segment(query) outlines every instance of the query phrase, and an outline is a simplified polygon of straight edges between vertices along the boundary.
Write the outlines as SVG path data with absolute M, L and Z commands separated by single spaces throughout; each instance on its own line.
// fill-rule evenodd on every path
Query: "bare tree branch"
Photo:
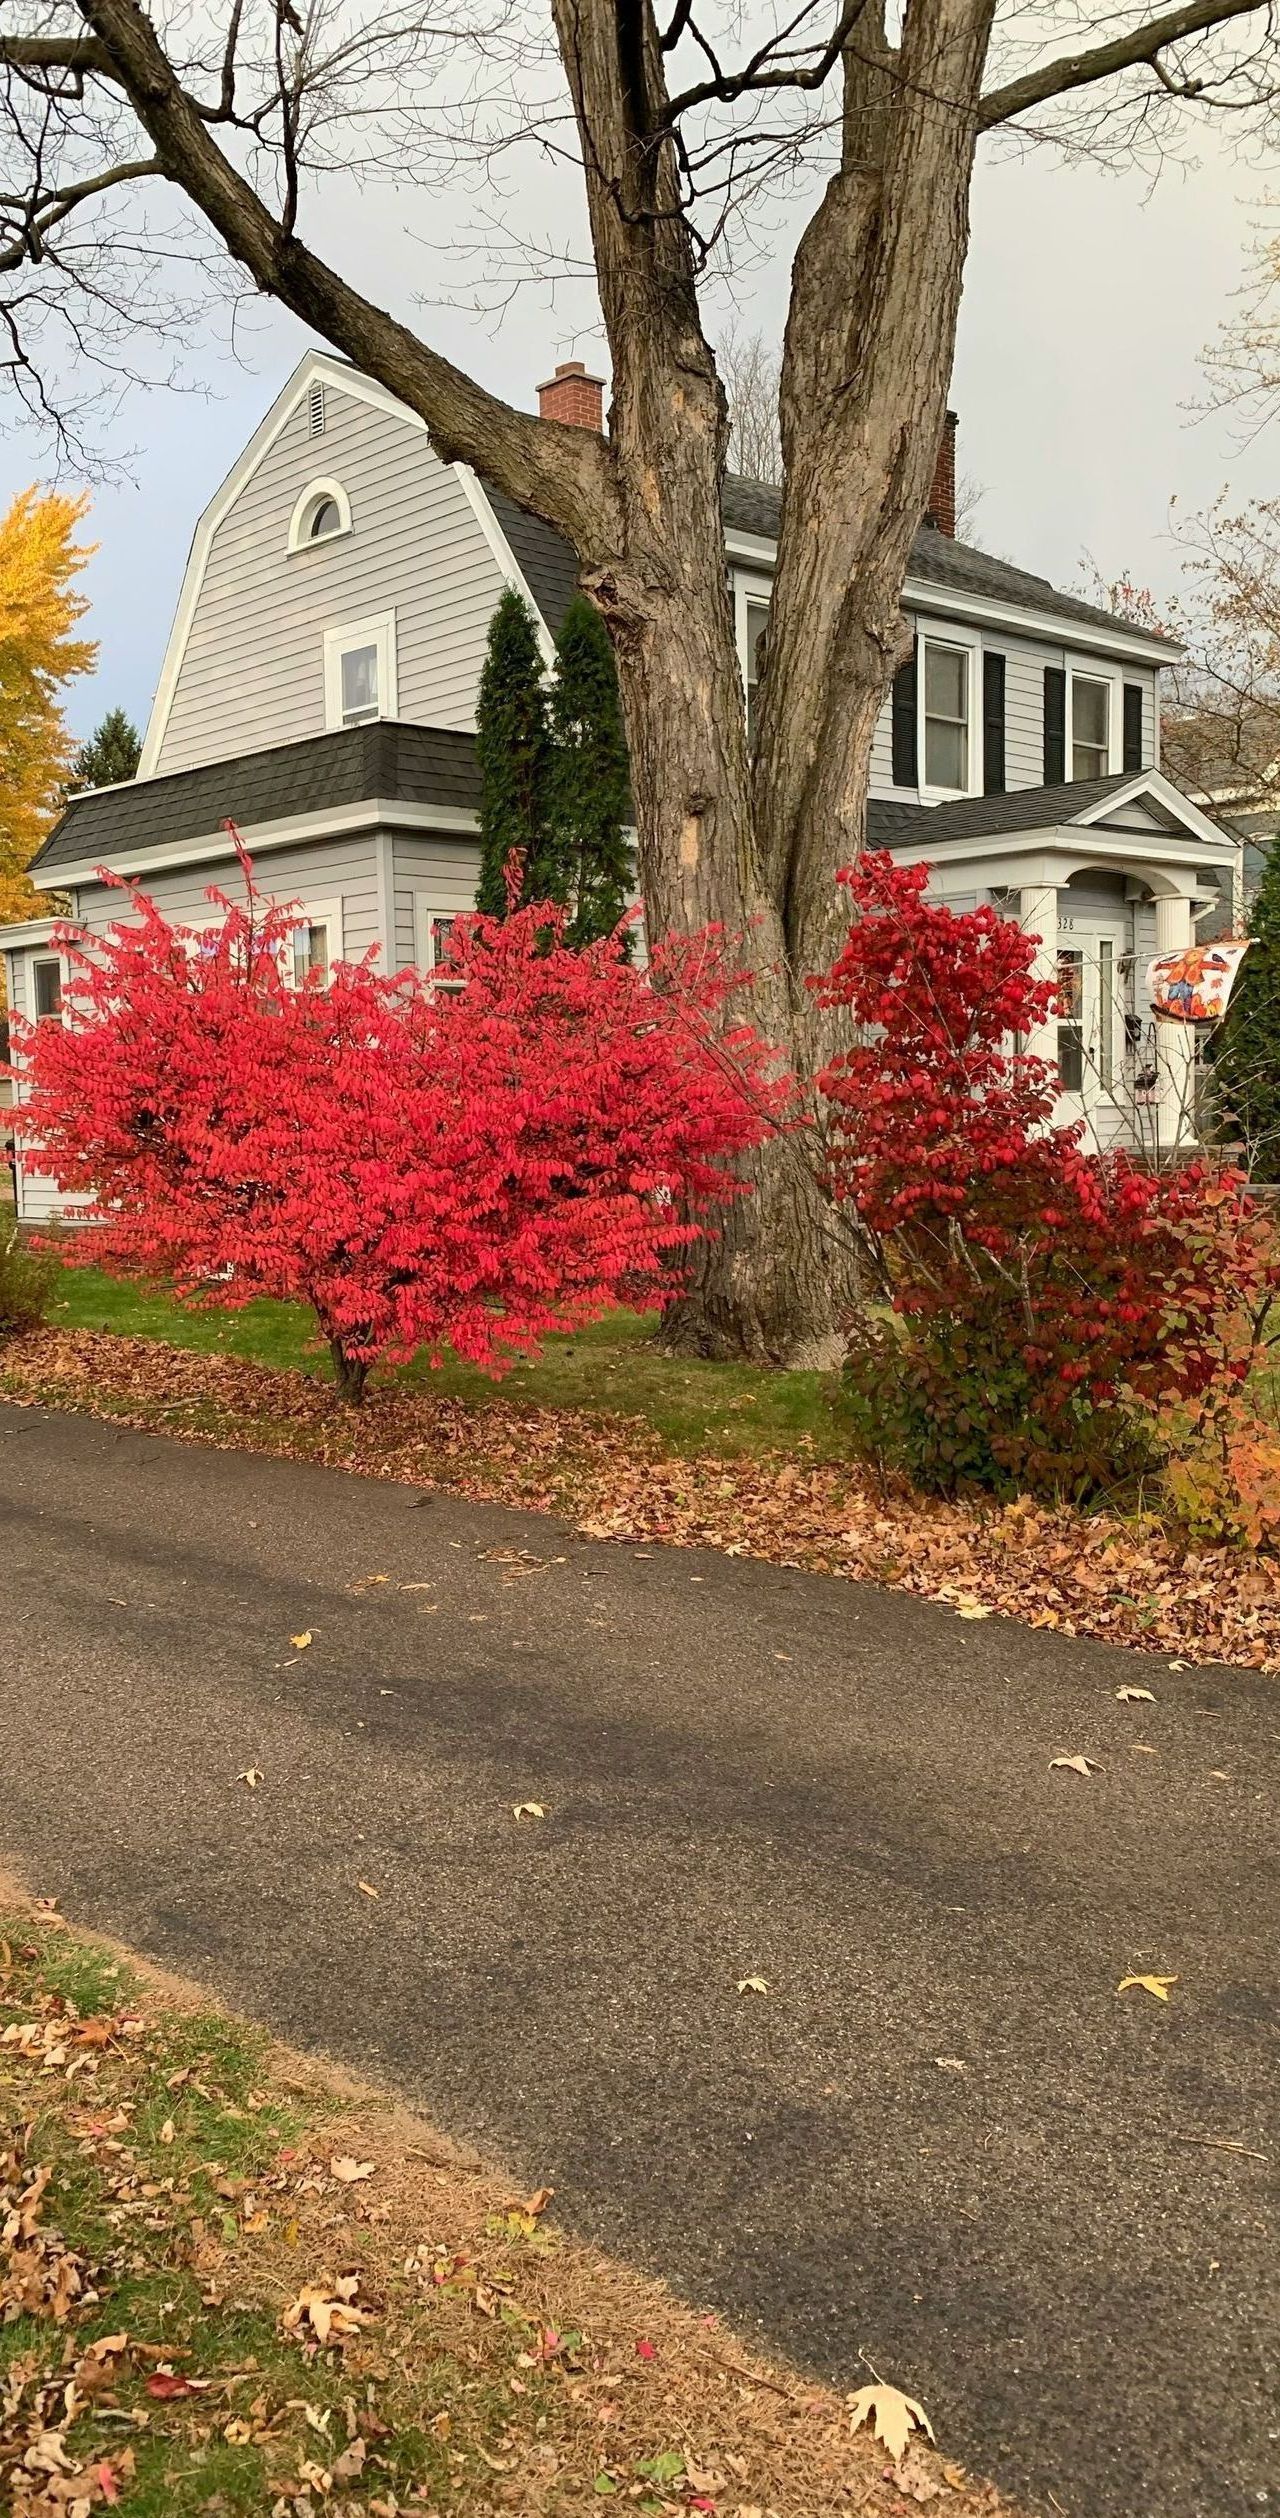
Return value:
M 1091 49 L 1060 57 L 984 96 L 979 104 L 979 125 L 985 130 L 1006 123 L 1055 98 L 1110 79 L 1132 67 L 1155 66 L 1162 50 L 1230 20 L 1270 9 L 1269 0 L 1186 0 L 1186 4 Z

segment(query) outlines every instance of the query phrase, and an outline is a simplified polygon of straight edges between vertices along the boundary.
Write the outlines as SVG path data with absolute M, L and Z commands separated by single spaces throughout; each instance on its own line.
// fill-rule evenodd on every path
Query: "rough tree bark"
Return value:
M 872 731 L 905 640 L 899 605 L 910 547 L 927 496 L 945 405 L 966 249 L 970 177 L 979 133 L 1063 93 L 1151 62 L 1165 92 L 1195 94 L 1161 69 L 1162 48 L 1259 6 L 1259 0 L 1194 0 L 981 95 L 993 0 L 907 0 L 900 45 L 887 40 L 883 0 L 846 1 L 820 67 L 710 78 L 673 99 L 664 68 L 695 0 L 677 0 L 664 51 L 650 0 L 553 0 L 556 29 L 579 128 L 600 296 L 614 374 L 608 439 L 514 411 L 351 287 L 296 236 L 297 172 L 290 163 L 282 208 L 270 208 L 219 144 L 216 113 L 194 102 L 136 0 L 76 0 L 83 38 L 0 37 L 0 61 L 28 81 L 102 79 L 124 92 L 155 153 L 147 162 L 185 193 L 256 282 L 421 415 L 442 458 L 466 461 L 566 534 L 616 643 L 638 813 L 642 882 L 653 931 L 717 924 L 748 937 L 756 973 L 754 1014 L 809 1086 L 830 1045 L 804 980 L 828 962 L 842 922 L 834 875 L 861 845 Z M 780 384 L 786 482 L 755 758 L 749 757 L 719 512 L 728 418 L 698 306 L 695 244 L 681 205 L 682 117 L 707 98 L 818 84 L 835 65 L 844 77 L 842 156 L 796 256 Z M 850 1276 L 796 1138 L 766 1145 L 753 1161 L 754 1196 L 732 1211 L 722 1241 L 705 1247 L 670 1334 L 688 1348 L 786 1363 L 825 1361 L 836 1352 Z

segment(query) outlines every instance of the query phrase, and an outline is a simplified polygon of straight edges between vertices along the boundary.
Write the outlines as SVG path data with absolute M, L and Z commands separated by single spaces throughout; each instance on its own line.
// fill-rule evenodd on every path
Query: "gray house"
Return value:
M 573 553 L 557 533 L 430 448 L 423 423 L 375 382 L 318 353 L 301 363 L 197 525 L 136 780 L 74 798 L 31 869 L 91 932 L 121 915 L 121 896 L 97 879 L 103 866 L 139 881 L 167 914 L 194 925 L 209 917 L 206 888 L 236 874 L 228 819 L 242 830 L 264 890 L 298 906 L 297 963 L 319 968 L 377 945 L 388 967 L 436 967 L 451 919 L 472 905 L 478 868 L 474 712 L 489 619 L 505 586 L 530 601 L 547 659 L 577 578 Z M 1059 1061 L 1064 1113 L 1084 1115 L 1097 1141 L 1183 1134 L 1190 1097 L 1189 1042 L 1152 1023 L 1142 981 L 1148 957 L 1220 928 L 1238 880 L 1239 843 L 1160 772 L 1158 676 L 1176 649 L 955 538 L 954 422 L 945 435 L 929 513 L 915 543 L 903 604 L 916 641 L 877 728 L 871 775 L 870 840 L 933 866 L 933 893 L 960 908 L 991 900 L 1041 938 L 1041 965 L 1064 982 L 1064 1012 L 1033 1045 Z M 731 478 L 724 495 L 725 542 L 748 712 L 754 704 L 776 552 L 778 492 Z M 12 1006 L 55 1020 L 62 979 L 49 922 L 0 930 Z M 572 363 L 539 390 L 544 415 L 599 427 L 602 387 Z M 19 1175 L 21 1212 L 33 1220 L 54 1211 L 49 1184 Z

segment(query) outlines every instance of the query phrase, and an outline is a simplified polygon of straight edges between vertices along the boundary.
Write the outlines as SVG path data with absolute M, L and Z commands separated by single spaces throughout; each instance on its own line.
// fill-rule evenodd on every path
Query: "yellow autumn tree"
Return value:
M 57 810 L 74 749 L 63 717 L 60 695 L 67 681 L 93 669 L 97 644 L 74 634 L 88 606 L 75 584 L 93 549 L 73 538 L 88 506 L 87 497 L 40 491 L 34 485 L 16 496 L 0 523 L 0 924 L 40 915 L 47 908 L 24 869 Z

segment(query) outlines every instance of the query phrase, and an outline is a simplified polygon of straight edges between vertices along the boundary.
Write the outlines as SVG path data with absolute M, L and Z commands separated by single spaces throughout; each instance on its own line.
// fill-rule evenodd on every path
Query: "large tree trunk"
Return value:
M 682 212 L 680 166 L 652 0 L 554 0 L 558 36 L 580 131 L 600 297 L 614 368 L 610 442 L 511 410 L 343 281 L 265 207 L 182 89 L 147 17 L 129 0 L 77 0 L 82 17 L 153 141 L 158 167 L 189 194 L 257 282 L 421 414 L 442 457 L 467 460 L 569 537 L 617 646 L 640 830 L 642 883 L 654 932 L 717 923 L 748 940 L 757 975 L 751 1015 L 789 1057 L 807 1093 L 831 1045 L 805 980 L 828 962 L 842 926 L 836 872 L 861 846 L 872 734 L 903 639 L 898 599 L 942 424 L 967 235 L 967 200 L 993 0 L 910 0 L 900 52 L 886 43 L 882 0 L 865 0 L 848 41 L 842 159 L 797 255 L 783 364 L 781 416 L 787 475 L 756 760 L 749 760 L 719 508 L 727 432 L 723 397 L 699 316 L 693 233 Z M 671 1334 L 701 1351 L 807 1363 L 832 1355 L 854 1288 L 811 1177 L 813 1153 L 794 1135 L 762 1148 L 750 1166 L 754 1190 L 702 1255 Z
M 857 1288 L 853 1256 L 819 1192 L 820 1130 L 814 1080 L 836 1043 L 806 981 L 830 963 L 845 922 L 836 876 L 861 847 L 872 733 L 904 641 L 899 597 L 942 426 L 963 265 L 978 88 L 990 25 L 990 0 L 937 0 L 890 84 L 882 18 L 865 9 L 847 69 L 843 160 L 799 248 L 784 355 L 781 416 L 787 475 L 756 758 L 750 761 L 719 510 L 727 430 L 723 399 L 700 321 L 687 232 L 676 217 L 670 145 L 656 138 L 665 91 L 650 12 L 560 0 L 562 48 L 582 131 L 597 270 L 613 362 L 612 436 L 621 506 L 619 549 L 585 577 L 615 636 L 629 736 L 646 908 L 654 933 L 715 923 L 746 937 L 756 976 L 751 1016 L 791 1059 L 813 1125 L 764 1145 L 747 1166 L 753 1191 L 697 1256 L 688 1295 L 667 1324 L 670 1342 L 690 1351 L 794 1364 L 832 1362 Z

